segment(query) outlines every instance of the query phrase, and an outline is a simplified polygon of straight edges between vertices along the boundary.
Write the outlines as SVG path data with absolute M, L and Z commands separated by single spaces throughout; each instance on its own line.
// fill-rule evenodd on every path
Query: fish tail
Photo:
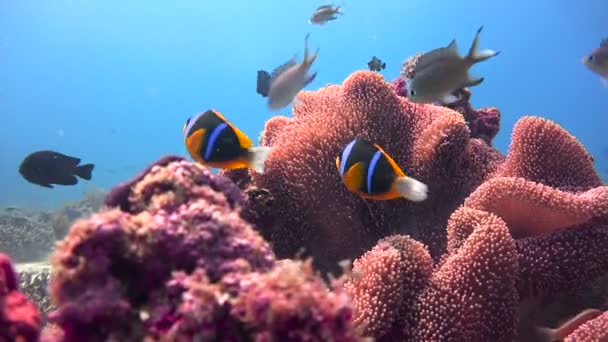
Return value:
M 382 62 L 382 69 L 385 69 L 386 65 L 385 61 L 383 64 Z
M 257 173 L 264 173 L 264 163 L 267 158 L 271 148 L 266 146 L 259 146 L 257 147 L 252 147 L 248 149 L 248 154 L 247 158 L 249 167 L 254 169 Z
M 341 6 L 339 5 L 335 8 L 334 12 L 335 14 L 339 14 L 341 15 L 344 13 L 342 12 L 341 11 Z
M 76 167 L 75 170 L 75 174 L 79 177 L 86 180 L 91 180 L 92 176 L 92 172 L 94 168 L 95 164 L 84 164 L 86 165 L 81 165 Z
M 479 36 L 484 26 L 481 26 L 478 30 L 473 41 L 466 58 L 471 61 L 472 64 L 480 62 L 486 60 L 499 54 L 501 51 L 485 50 L 481 51 L 477 51 L 478 45 Z
M 304 58 L 302 63 L 302 67 L 306 69 L 307 69 L 313 64 L 317 57 L 319 51 L 318 47 L 317 49 L 311 57 L 310 55 L 308 45 L 308 39 L 310 35 L 308 32 L 305 38 L 305 45 Z
M 427 185 L 413 178 L 404 176 L 396 179 L 394 185 L 396 191 L 403 197 L 407 199 L 412 201 L 419 202 L 425 200 L 428 196 L 428 189 Z

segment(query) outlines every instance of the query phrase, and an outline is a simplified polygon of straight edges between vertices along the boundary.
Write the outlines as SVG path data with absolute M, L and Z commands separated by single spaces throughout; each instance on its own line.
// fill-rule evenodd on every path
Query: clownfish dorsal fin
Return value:
M 375 144 L 374 145 L 382 154 L 388 162 L 391 167 L 394 171 L 397 177 L 401 177 L 405 176 L 405 174 L 401 168 L 398 165 L 379 145 Z

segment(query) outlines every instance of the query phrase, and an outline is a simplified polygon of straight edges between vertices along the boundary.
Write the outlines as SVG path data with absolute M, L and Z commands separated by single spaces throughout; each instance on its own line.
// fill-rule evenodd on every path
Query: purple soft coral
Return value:
M 278 286 L 258 294 L 271 297 L 289 297 L 294 291 L 293 287 L 281 288 L 285 281 L 292 281 L 292 277 L 283 277 L 282 266 L 275 270 L 275 259 L 267 242 L 239 216 L 244 195 L 229 179 L 212 173 L 208 168 L 172 157 L 166 157 L 155 163 L 131 181 L 123 184 L 111 193 L 105 204 L 120 206 L 76 223 L 53 255 L 54 272 L 51 282 L 51 294 L 59 309 L 50 318 L 61 330 L 54 339 L 62 341 L 145 340 L 271 340 L 284 336 L 291 323 L 278 320 L 267 322 L 271 327 L 259 328 L 259 323 L 240 315 L 233 306 L 248 305 L 256 284 L 264 284 L 275 275 Z M 306 303 L 295 301 L 280 314 L 302 318 L 302 313 L 312 311 L 314 315 L 304 318 L 298 332 L 288 331 L 299 336 L 311 336 L 310 329 L 327 327 L 323 331 L 338 340 L 351 340 L 357 336 L 351 320 L 349 299 L 345 293 L 330 294 L 316 275 L 303 278 L 300 293 L 308 297 Z M 340 326 L 333 330 L 326 320 Z

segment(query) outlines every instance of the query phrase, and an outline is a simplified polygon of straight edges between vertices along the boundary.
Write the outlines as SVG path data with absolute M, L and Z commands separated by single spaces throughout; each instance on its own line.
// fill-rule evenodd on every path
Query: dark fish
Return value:
M 32 153 L 23 160 L 19 168 L 19 173 L 28 181 L 34 184 L 49 188 L 54 188 L 51 184 L 62 185 L 76 185 L 78 181 L 77 177 L 87 180 L 91 180 L 94 164 L 79 165 L 81 159 L 69 156 L 53 151 L 46 150 Z
M 375 56 L 373 56 L 371 60 L 368 62 L 368 66 L 370 71 L 378 72 L 386 68 L 386 63 L 383 63 L 380 59 Z
M 397 198 L 405 198 L 412 201 L 424 201 L 427 197 L 428 187 L 423 183 L 406 175 L 391 157 L 387 154 L 377 145 L 363 139 L 355 139 L 346 146 L 340 156 L 336 157 L 336 165 L 347 189 L 365 199 L 382 200 L 389 200 Z
M 207 111 L 187 120 L 184 126 L 183 130 L 186 147 L 191 157 L 201 164 L 212 167 L 225 169 L 252 168 L 258 172 L 263 174 L 264 168 L 264 163 L 269 151 L 269 147 L 253 147 L 250 139 L 241 131 L 229 122 L 217 111 L 212 109 Z
M 257 75 L 257 83 L 256 92 L 262 96 L 267 97 L 269 92 L 271 79 L 271 74 L 264 70 L 258 70 Z

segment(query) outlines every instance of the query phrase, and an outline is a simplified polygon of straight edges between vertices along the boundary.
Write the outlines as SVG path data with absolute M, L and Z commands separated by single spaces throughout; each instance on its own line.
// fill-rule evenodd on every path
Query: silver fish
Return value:
M 484 81 L 483 77 L 477 78 L 469 75 L 468 70 L 476 63 L 486 60 L 499 54 L 501 51 L 486 50 L 479 52 L 477 51 L 478 39 L 483 27 L 482 25 L 477 32 L 468 53 L 465 57 L 459 56 L 457 44 L 455 39 L 446 47 L 439 48 L 423 54 L 418 60 L 413 71 L 413 77 L 408 80 L 408 98 L 411 102 L 422 103 L 431 103 L 439 101 L 445 104 L 452 103 L 458 99 L 450 93 L 454 91 L 466 87 L 470 87 L 478 85 Z
M 327 5 L 323 5 L 318 7 L 313 14 L 309 21 L 310 25 L 311 24 L 323 25 L 329 21 L 337 19 L 337 14 L 343 14 L 340 10 L 340 6 L 333 7 L 333 6 L 329 4 Z
M 316 76 L 316 72 L 311 75 L 308 74 L 309 69 L 317 57 L 319 50 L 318 48 L 313 55 L 309 56 L 308 42 L 309 34 L 307 34 L 305 40 L 305 46 L 304 57 L 302 63 L 296 63 L 296 56 L 281 66 L 275 69 L 272 74 L 270 88 L 268 92 L 268 110 L 278 110 L 290 104 L 294 99 L 298 92 L 308 85 Z
M 608 37 L 602 40 L 599 48 L 593 49 L 591 53 L 582 59 L 582 63 L 589 69 L 600 76 L 602 81 L 605 86 L 608 86 Z

